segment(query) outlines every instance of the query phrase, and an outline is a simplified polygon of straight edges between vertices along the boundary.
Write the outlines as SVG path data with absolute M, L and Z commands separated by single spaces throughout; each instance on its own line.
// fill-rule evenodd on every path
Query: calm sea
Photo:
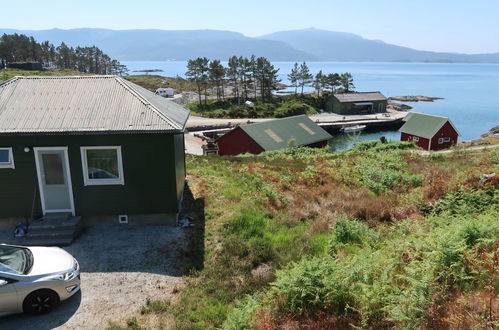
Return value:
M 417 111 L 450 117 L 461 134 L 461 140 L 468 140 L 477 138 L 494 126 L 499 125 L 499 64 L 446 64 L 424 63 L 363 63 L 341 62 L 308 62 L 309 69 L 314 74 L 321 70 L 325 73 L 340 72 L 351 72 L 354 77 L 354 83 L 357 91 L 380 91 L 387 96 L 408 95 L 420 95 L 441 97 L 445 99 L 432 102 L 407 103 Z M 149 69 L 160 69 L 165 71 L 159 74 L 169 76 L 184 76 L 186 69 L 186 61 L 167 61 L 163 62 L 153 61 L 122 62 L 129 67 L 131 74 L 140 74 L 131 71 Z M 359 136 L 335 139 L 339 148 L 344 148 L 359 140 L 376 139 L 383 135 L 391 139 L 399 139 L 399 133 L 395 131 L 364 133 Z M 287 83 L 287 75 L 293 66 L 294 62 L 272 62 L 278 69 L 283 83 Z

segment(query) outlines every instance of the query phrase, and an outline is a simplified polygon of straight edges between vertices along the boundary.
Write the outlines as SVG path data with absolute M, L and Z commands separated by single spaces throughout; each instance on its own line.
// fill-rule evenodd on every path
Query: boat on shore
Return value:
M 354 125 L 352 126 L 345 126 L 340 129 L 340 132 L 345 133 L 353 133 L 363 131 L 366 127 L 366 125 Z

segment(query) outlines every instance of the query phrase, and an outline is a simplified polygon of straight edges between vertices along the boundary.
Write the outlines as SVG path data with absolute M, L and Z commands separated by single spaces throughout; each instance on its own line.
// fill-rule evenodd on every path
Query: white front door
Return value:
M 74 205 L 68 156 L 67 147 L 36 147 L 34 151 L 38 178 L 43 215 L 53 212 L 71 212 L 74 216 Z

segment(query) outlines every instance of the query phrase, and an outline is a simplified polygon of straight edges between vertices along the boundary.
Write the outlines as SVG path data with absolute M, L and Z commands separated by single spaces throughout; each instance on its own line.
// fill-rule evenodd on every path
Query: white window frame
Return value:
M 413 136 L 413 141 L 415 142 L 419 142 L 419 137 L 415 136 Z
M 125 183 L 124 178 L 122 157 L 121 146 L 86 146 L 84 147 L 80 147 L 81 153 L 82 166 L 85 186 L 96 185 L 124 185 Z M 119 176 L 117 179 L 89 179 L 88 170 L 87 150 L 107 150 L 112 149 L 117 151 L 118 168 Z
M 444 138 L 439 138 L 438 140 L 438 144 L 443 144 L 444 142 Z
M 449 142 L 450 142 L 450 137 L 444 137 L 443 140 L 444 143 Z
M 9 151 L 9 163 L 0 163 L 0 169 L 7 168 L 11 169 L 15 169 L 15 165 L 14 160 L 12 147 L 0 147 L 0 150 L 5 150 Z

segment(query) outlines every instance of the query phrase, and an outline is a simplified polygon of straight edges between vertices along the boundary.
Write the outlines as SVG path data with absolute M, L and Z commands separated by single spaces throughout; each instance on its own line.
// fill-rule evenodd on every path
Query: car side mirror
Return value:
M 0 287 L 7 285 L 9 282 L 5 280 L 1 279 L 0 280 Z

